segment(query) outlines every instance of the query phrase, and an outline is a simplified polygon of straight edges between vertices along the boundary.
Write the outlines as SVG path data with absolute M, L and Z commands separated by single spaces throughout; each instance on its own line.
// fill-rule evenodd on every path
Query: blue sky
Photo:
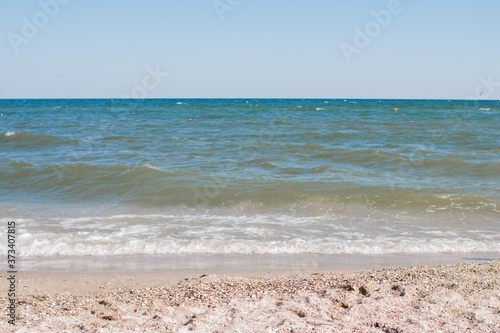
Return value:
M 481 98 L 500 99 L 500 19 L 500 0 L 459 1 L 403 0 L 308 0 L 145 0 L 60 0 L 22 1 L 0 0 L 0 98 L 113 98 L 129 96 L 159 98 L 229 98 L 233 97 L 294 98 L 465 98 L 480 94 Z M 346 44 L 349 50 L 358 50 L 346 57 Z M 379 22 L 375 19 L 373 12 L 379 13 Z

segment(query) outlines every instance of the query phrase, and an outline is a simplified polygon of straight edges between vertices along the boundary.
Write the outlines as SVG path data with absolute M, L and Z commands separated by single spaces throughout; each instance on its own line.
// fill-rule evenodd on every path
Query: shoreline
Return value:
M 495 332 L 500 329 L 500 260 L 435 266 L 416 266 L 348 272 L 238 277 L 223 275 L 201 275 L 181 280 L 170 286 L 164 274 L 149 275 L 150 280 L 142 280 L 142 285 L 117 285 L 117 277 L 131 278 L 131 274 L 115 274 L 115 280 L 110 279 L 96 290 L 78 293 L 74 291 L 47 288 L 51 283 L 63 287 L 57 278 L 39 280 L 41 289 L 32 283 L 19 294 L 17 309 L 19 316 L 16 326 L 37 330 L 66 330 L 92 332 L 98 329 L 103 332 L 111 332 L 135 329 L 172 332 L 196 331 L 200 332 L 233 331 L 258 332 L 270 330 L 278 332 L 307 331 L 329 332 L 339 330 L 359 332 L 450 332 L 454 331 Z M 79 273 L 66 277 L 70 283 L 83 282 L 85 274 Z M 20 276 L 20 287 L 30 280 Z M 48 273 L 32 273 L 44 279 Z M 9 328 L 3 320 L 0 327 Z M 147 275 L 135 276 L 144 279 Z
M 379 254 L 375 255 L 357 254 L 300 254 L 254 255 L 198 254 L 164 255 L 86 256 L 34 257 L 18 258 L 17 263 L 19 272 L 62 273 L 142 273 L 205 274 L 271 272 L 292 272 L 331 271 L 335 272 L 409 266 L 414 265 L 435 265 L 454 264 L 468 262 L 494 260 L 500 258 L 500 252 L 473 252 L 469 253 L 408 254 Z M 4 272 L 5 267 L 0 266 Z
M 500 331 L 500 259 L 486 258 L 482 257 L 461 258 L 462 262 L 445 265 L 408 265 L 380 268 L 360 269 L 353 260 L 351 269 L 334 271 L 318 269 L 307 270 L 257 271 L 245 270 L 213 273 L 180 271 L 174 272 L 18 272 L 17 312 L 18 316 L 16 326 L 36 330 L 54 330 L 115 332 L 135 329 L 172 332 L 291 332 L 314 331 L 321 332 L 341 331 L 358 332 L 496 332 Z M 0 294 L 0 301 L 6 301 L 6 283 L 2 283 Z M 10 328 L 4 319 L 0 324 L 0 330 Z

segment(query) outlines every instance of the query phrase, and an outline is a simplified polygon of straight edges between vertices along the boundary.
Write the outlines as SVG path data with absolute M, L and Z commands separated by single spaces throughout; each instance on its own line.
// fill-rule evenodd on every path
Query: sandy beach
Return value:
M 26 272 L 18 274 L 17 320 L 15 328 L 22 332 L 123 332 L 132 331 L 155 332 L 409 332 L 500 332 L 500 259 L 448 265 L 416 266 L 345 272 L 310 272 L 297 274 L 288 272 L 208 274 L 178 273 L 68 273 Z M 5 318 L 0 323 L 0 330 L 8 332 L 13 328 Z M 6 305 L 7 284 L 3 282 L 0 300 Z

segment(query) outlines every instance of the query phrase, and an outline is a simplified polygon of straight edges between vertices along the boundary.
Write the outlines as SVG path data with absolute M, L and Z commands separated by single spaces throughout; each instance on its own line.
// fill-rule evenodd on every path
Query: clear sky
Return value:
M 292 98 L 428 98 L 461 99 L 476 95 L 481 98 L 500 99 L 500 1 L 494 0 L 220 0 L 0 0 L 0 98 L 114 98 L 128 96 L 159 98 L 229 98 L 233 97 Z

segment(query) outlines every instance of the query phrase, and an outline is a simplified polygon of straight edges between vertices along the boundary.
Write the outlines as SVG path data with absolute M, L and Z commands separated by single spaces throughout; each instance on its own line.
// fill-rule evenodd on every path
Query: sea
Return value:
M 16 222 L 16 253 L 19 258 L 87 257 L 149 255 L 213 255 L 390 254 L 500 253 L 500 101 L 478 100 L 241 99 L 48 99 L 7 100 L 0 100 L 0 221 L 6 234 L 8 221 Z M 1 251 L 7 253 L 6 242 Z

